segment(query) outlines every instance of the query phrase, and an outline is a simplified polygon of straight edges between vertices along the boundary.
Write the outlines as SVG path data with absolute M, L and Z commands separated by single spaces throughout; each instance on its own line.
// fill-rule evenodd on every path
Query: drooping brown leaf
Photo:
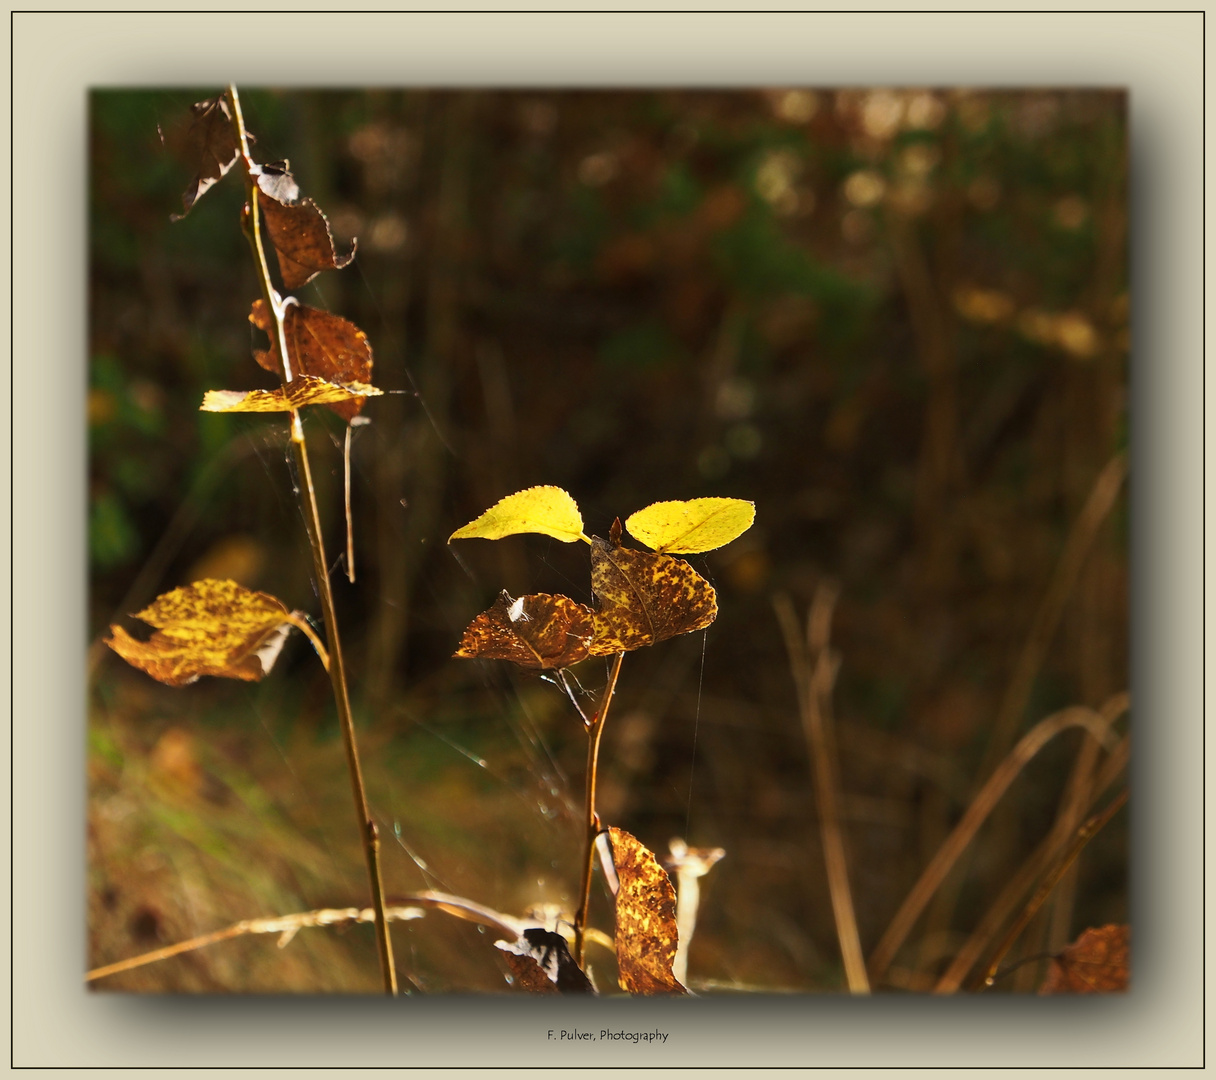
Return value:
M 593 536 L 591 550 L 592 590 L 600 603 L 595 615 L 595 634 L 590 649 L 591 655 L 607 655 L 639 648 L 708 626 L 717 617 L 716 592 L 686 561 L 671 556 L 628 549 L 620 545 L 620 520 L 614 523 L 609 542 Z
M 147 642 L 138 641 L 117 625 L 111 626 L 111 637 L 105 642 L 129 663 L 169 686 L 183 686 L 206 674 L 257 682 L 272 669 L 291 624 L 303 618 L 269 594 L 249 590 L 230 580 L 205 579 L 161 595 L 150 606 L 133 616 L 158 629 Z
M 496 947 L 500 949 L 518 988 L 535 993 L 596 994 L 593 985 L 571 956 L 566 941 L 560 934 L 538 927 L 526 928 L 516 942 L 496 941 Z
M 667 874 L 650 851 L 628 832 L 614 827 L 610 831 L 613 861 L 620 882 L 616 897 L 616 945 L 620 984 L 628 993 L 646 995 L 669 994 L 687 994 L 687 989 L 673 976 L 672 967 L 678 945 L 675 893 Z
M 372 378 L 373 356 L 367 337 L 355 324 L 329 312 L 293 302 L 284 310 L 284 333 L 293 375 L 311 376 L 339 384 L 369 384 Z M 248 320 L 270 338 L 270 350 L 254 350 L 255 359 L 264 369 L 282 375 L 282 366 L 274 321 L 264 301 L 260 299 L 253 303 Z M 362 410 L 363 399 L 330 402 L 330 408 L 348 422 Z
M 563 595 L 533 594 L 514 599 L 504 590 L 491 608 L 476 617 L 465 630 L 454 657 L 509 660 L 525 668 L 548 670 L 566 667 L 586 658 L 592 638 L 594 613 L 590 609 Z
M 222 95 L 191 105 L 193 119 L 181 142 L 179 149 L 194 174 L 182 195 L 183 213 L 171 215 L 172 220 L 177 221 L 185 217 L 200 197 L 227 173 L 238 157 L 239 148 L 226 97 Z
M 355 246 L 345 255 L 337 256 L 327 218 L 311 199 L 299 197 L 299 189 L 287 168 L 287 162 L 261 166 L 257 181 L 260 194 L 258 203 L 265 217 L 267 232 L 276 251 L 285 291 L 291 292 L 301 287 L 323 270 L 345 268 L 354 257 Z
M 1072 945 L 1067 946 L 1051 963 L 1039 993 L 1043 995 L 1066 993 L 1097 993 L 1126 992 L 1129 984 L 1129 950 L 1130 926 L 1113 924 L 1085 930 Z

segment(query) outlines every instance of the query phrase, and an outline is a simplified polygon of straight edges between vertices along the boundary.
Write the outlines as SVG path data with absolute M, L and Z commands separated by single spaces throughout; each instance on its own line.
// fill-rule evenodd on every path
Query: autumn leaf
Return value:
M 172 220 L 178 221 L 185 217 L 199 198 L 227 173 L 239 156 L 239 148 L 226 97 L 222 95 L 191 105 L 193 119 L 178 149 L 195 174 L 182 195 L 183 213 L 171 215 Z
M 671 501 L 655 503 L 631 515 L 624 525 L 631 535 L 657 552 L 668 553 L 700 553 L 718 548 L 732 541 L 752 526 L 755 516 L 754 503 L 739 499 L 714 497 L 682 501 Z
M 639 648 L 708 626 L 717 617 L 716 592 L 686 561 L 666 555 L 633 550 L 620 546 L 620 520 L 614 525 L 608 542 L 593 536 L 591 549 L 592 589 L 600 604 L 595 614 L 595 635 L 590 648 L 591 655 L 607 655 Z
M 326 311 L 297 303 L 289 303 L 284 310 L 284 333 L 293 376 L 311 376 L 344 385 L 370 383 L 372 377 L 373 355 L 366 335 L 352 322 Z M 264 369 L 281 376 L 283 370 L 274 321 L 264 301 L 260 299 L 252 304 L 249 321 L 270 338 L 270 350 L 255 350 L 254 358 Z M 363 400 L 347 398 L 328 402 L 332 410 L 349 422 L 362 408 Z
M 506 496 L 473 521 L 454 532 L 448 539 L 478 538 L 495 539 L 521 533 L 541 533 L 567 543 L 586 538 L 580 512 L 573 498 L 562 489 L 552 486 L 537 486 Z
M 684 994 L 688 992 L 671 971 L 678 944 L 675 894 L 667 874 L 650 851 L 628 832 L 614 827 L 610 831 L 613 861 L 620 882 L 616 897 L 616 945 L 620 986 L 633 995 Z
M 319 378 L 305 376 L 294 379 L 287 387 L 286 395 L 283 389 L 244 391 L 214 390 L 206 393 L 199 410 L 211 412 L 283 412 L 315 405 L 326 405 L 336 409 L 340 405 L 361 404 L 366 397 L 379 395 L 383 392 L 375 387 L 359 383 L 341 385 Z
M 462 658 L 504 659 L 526 668 L 547 670 L 566 667 L 586 658 L 593 633 L 593 611 L 563 595 L 535 594 L 513 600 L 504 590 L 492 607 L 475 618 L 466 629 L 454 657 Z
M 230 580 L 205 579 L 161 595 L 151 605 L 133 616 L 157 628 L 147 643 L 136 640 L 115 624 L 106 643 L 129 663 L 170 686 L 187 685 L 204 674 L 257 682 L 272 669 L 290 626 L 307 622 L 300 613 L 290 612 L 275 596 L 249 590 Z
M 268 234 L 277 254 L 284 287 L 288 293 L 297 290 L 323 270 L 345 268 L 354 257 L 355 247 L 343 256 L 337 256 L 327 218 L 311 199 L 299 197 L 299 189 L 284 163 L 261 166 L 257 179 L 259 194 L 258 204 L 264 215 Z
M 496 945 L 503 953 L 516 985 L 525 990 L 536 993 L 594 994 L 595 990 L 585 973 L 580 969 L 570 953 L 565 939 L 557 933 L 538 927 L 533 927 L 524 930 L 516 942 L 496 941 Z
M 1074 943 L 1066 947 L 1052 961 L 1039 993 L 1043 995 L 1066 993 L 1102 993 L 1127 991 L 1129 983 L 1129 950 L 1130 926 L 1113 924 L 1085 930 Z

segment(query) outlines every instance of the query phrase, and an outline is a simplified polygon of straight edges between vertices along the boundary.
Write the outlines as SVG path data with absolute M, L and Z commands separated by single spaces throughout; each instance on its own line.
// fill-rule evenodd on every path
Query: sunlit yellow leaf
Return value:
M 113 625 L 107 644 L 131 664 L 167 685 L 179 686 L 194 682 L 201 674 L 257 681 L 268 673 L 278 655 L 290 625 L 303 619 L 269 594 L 248 590 L 230 580 L 207 579 L 169 591 L 134 616 L 158 629 L 146 643 L 131 637 L 121 626 Z
M 751 527 L 755 516 L 755 504 L 741 499 L 712 497 L 683 501 L 671 501 L 655 503 L 631 515 L 624 525 L 630 534 L 656 551 L 666 553 L 697 553 L 712 550 L 729 543 Z
M 476 519 L 453 533 L 449 540 L 460 538 L 477 538 L 496 539 L 519 533 L 541 533 L 565 542 L 586 539 L 580 512 L 573 498 L 562 489 L 552 486 L 537 486 L 506 496 Z
M 286 397 L 282 388 L 271 390 L 257 390 L 248 392 L 220 390 L 207 391 L 200 407 L 201 411 L 218 412 L 284 412 L 313 405 L 329 405 L 342 402 L 359 401 L 369 396 L 378 396 L 383 392 L 374 386 L 360 383 L 339 384 L 311 376 L 300 376 L 288 384 Z
M 614 827 L 610 831 L 613 861 L 619 881 L 616 899 L 616 944 L 620 986 L 631 994 L 686 994 L 687 990 L 674 976 L 672 968 L 678 944 L 675 894 L 667 874 L 650 851 L 628 832 Z

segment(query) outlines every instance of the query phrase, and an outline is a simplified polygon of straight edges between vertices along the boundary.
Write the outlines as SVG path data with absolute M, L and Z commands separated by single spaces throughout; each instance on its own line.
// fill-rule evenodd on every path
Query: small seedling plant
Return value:
M 534 533 L 590 545 L 592 608 L 562 595 L 536 594 L 512 598 L 505 592 L 465 630 L 454 657 L 507 661 L 528 670 L 544 672 L 566 690 L 588 737 L 583 850 L 572 953 L 559 927 L 504 915 L 468 899 L 437 893 L 414 894 L 405 905 L 386 906 L 377 826 L 369 809 L 352 715 L 348 684 L 302 413 L 308 408 L 327 407 L 347 423 L 347 573 L 354 580 L 349 493 L 350 428 L 360 422 L 364 404 L 382 392 L 372 384 L 373 352 L 364 331 L 336 314 L 301 303 L 293 294 L 322 271 L 347 267 L 355 252 L 338 253 L 323 211 L 301 193 L 287 162 L 256 163 L 235 86 L 195 106 L 182 148 L 195 172 L 183 195 L 182 219 L 212 186 L 235 169 L 246 190 L 241 222 L 254 262 L 261 293 L 251 301 L 249 322 L 268 337 L 269 347 L 254 350 L 253 360 L 278 378 L 278 386 L 260 391 L 207 391 L 202 411 L 285 414 L 324 631 L 318 634 L 307 614 L 231 580 L 203 579 L 168 591 L 133 616 L 154 628 L 145 641 L 114 624 L 105 643 L 127 662 L 169 686 L 182 687 L 208 675 L 256 682 L 270 673 L 292 627 L 304 632 L 329 674 L 345 751 L 371 902 L 370 908 L 335 909 L 244 921 L 234 927 L 90 973 L 90 979 L 246 932 L 292 934 L 302 927 L 363 921 L 374 923 L 384 993 L 399 991 L 389 923 L 436 909 L 498 929 L 506 938 L 498 943 L 516 986 L 539 993 L 595 993 L 585 969 L 589 911 L 596 850 L 615 901 L 616 933 L 599 937 L 615 946 L 621 988 L 632 994 L 687 994 L 673 970 L 679 939 L 674 888 L 654 854 L 623 829 L 605 826 L 595 807 L 600 742 L 626 653 L 708 626 L 718 615 L 715 589 L 679 555 L 707 552 L 730 542 L 752 526 L 754 504 L 724 497 L 657 503 L 614 523 L 606 540 L 587 535 L 575 500 L 559 487 L 539 486 L 509 495 L 451 536 L 450 541 Z M 610 670 L 595 710 L 588 715 L 572 690 L 568 668 L 596 657 L 607 658 Z M 623 531 L 652 550 L 625 547 Z M 271 273 L 270 251 L 277 262 L 278 280 Z
M 588 737 L 584 822 L 586 830 L 579 905 L 574 922 L 574 963 L 583 967 L 596 844 L 600 843 L 605 870 L 616 897 L 616 948 L 621 985 L 632 993 L 685 993 L 672 971 L 678 941 L 674 894 L 667 875 L 653 854 L 628 833 L 614 827 L 606 829 L 596 809 L 596 784 L 601 740 L 626 652 L 707 627 L 718 615 L 715 589 L 687 562 L 674 556 L 714 550 L 741 535 L 754 522 L 754 504 L 738 499 L 714 498 L 656 503 L 628 517 L 625 530 L 654 551 L 637 550 L 623 546 L 621 519 L 614 520 L 607 540 L 586 535 L 577 502 L 559 487 L 539 486 L 510 495 L 452 535 L 449 541 L 477 537 L 494 540 L 519 533 L 540 533 L 564 542 L 584 541 L 590 546 L 591 589 L 598 606 L 591 608 L 563 595 L 535 594 L 512 598 L 504 590 L 492 607 L 471 621 L 462 638 L 456 657 L 506 660 L 526 669 L 555 672 L 582 721 Z M 589 716 L 579 704 L 566 675 L 567 667 L 594 656 L 612 657 L 607 681 L 595 710 Z

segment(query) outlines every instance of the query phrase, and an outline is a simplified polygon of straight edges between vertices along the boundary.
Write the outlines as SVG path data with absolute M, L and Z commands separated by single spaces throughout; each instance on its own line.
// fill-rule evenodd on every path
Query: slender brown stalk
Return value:
M 584 962 L 586 929 L 589 911 L 591 879 L 594 865 L 595 842 L 600 828 L 600 822 L 595 806 L 599 748 L 604 726 L 614 693 L 624 655 L 623 651 L 615 657 L 599 708 L 587 728 L 588 741 L 585 817 L 586 834 L 582 881 L 580 889 L 580 904 L 575 917 L 575 961 L 581 968 Z
M 1127 801 L 1129 790 L 1125 787 L 1103 810 L 1089 818 L 1077 831 L 1072 842 L 1040 885 L 1022 913 L 1001 941 L 983 972 L 972 989 L 981 989 L 991 986 L 1000 962 L 1038 911 L 1062 876 L 1067 872 L 1081 851 Z
M 830 621 L 838 590 L 834 584 L 820 583 L 810 606 L 805 642 L 801 639 L 792 601 L 783 593 L 774 598 L 774 606 L 782 629 L 798 691 L 800 711 L 815 775 L 815 791 L 829 892 L 847 981 L 851 994 L 868 994 L 870 990 L 851 894 L 839 804 L 840 780 L 830 715 L 830 699 L 838 664 L 829 647 Z
M 968 807 L 959 823 L 943 843 L 906 898 L 871 955 L 869 964 L 870 978 L 876 981 L 880 979 L 933 895 L 1007 789 L 1023 768 L 1047 742 L 1069 727 L 1083 727 L 1105 744 L 1109 741 L 1109 720 L 1090 709 L 1074 706 L 1047 717 L 1028 732 L 990 777 Z
M 298 491 L 314 564 L 314 574 L 321 603 L 330 657 L 329 668 L 348 765 L 354 801 L 376 916 L 376 934 L 385 993 L 396 995 L 397 983 L 385 907 L 379 852 L 379 835 L 367 803 L 350 705 L 345 669 L 322 535 L 320 519 L 303 428 L 298 411 L 290 411 L 290 434 L 299 478 Z M 245 228 L 257 268 L 263 299 L 273 319 L 279 354 L 282 361 L 284 386 L 293 379 L 284 326 L 282 302 L 273 288 L 259 225 L 259 194 L 236 87 L 231 85 L 228 90 L 244 171 L 248 204 Z

